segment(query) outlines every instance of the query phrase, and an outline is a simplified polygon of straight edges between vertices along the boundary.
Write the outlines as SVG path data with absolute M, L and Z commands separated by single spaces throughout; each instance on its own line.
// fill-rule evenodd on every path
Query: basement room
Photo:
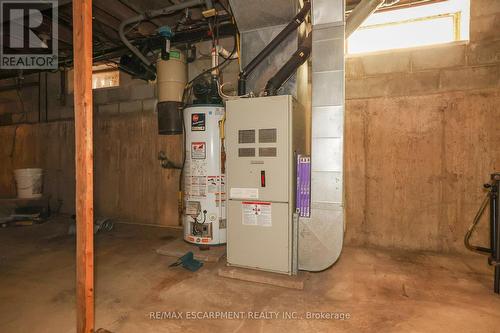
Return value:
M 500 0 L 0 0 L 0 333 L 301 332 L 391 332 L 500 333 Z

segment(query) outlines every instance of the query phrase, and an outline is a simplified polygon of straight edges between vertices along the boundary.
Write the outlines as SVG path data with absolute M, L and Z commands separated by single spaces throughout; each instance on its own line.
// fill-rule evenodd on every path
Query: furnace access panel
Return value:
M 292 216 L 295 209 L 295 162 L 296 154 L 305 153 L 305 133 L 306 119 L 302 108 L 289 95 L 257 98 L 244 98 L 227 102 L 226 125 L 227 179 L 229 195 L 228 208 L 227 245 L 227 257 L 229 265 L 251 268 L 287 274 L 291 274 L 292 264 Z

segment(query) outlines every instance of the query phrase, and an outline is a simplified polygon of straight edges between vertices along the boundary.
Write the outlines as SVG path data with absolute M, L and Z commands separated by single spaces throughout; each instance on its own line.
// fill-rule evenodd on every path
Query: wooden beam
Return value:
M 76 213 L 77 233 L 76 256 L 76 295 L 77 333 L 94 333 L 94 259 L 93 236 L 93 112 L 92 85 L 92 0 L 73 0 L 73 7 L 74 90 L 75 120 L 75 144 L 76 166 Z

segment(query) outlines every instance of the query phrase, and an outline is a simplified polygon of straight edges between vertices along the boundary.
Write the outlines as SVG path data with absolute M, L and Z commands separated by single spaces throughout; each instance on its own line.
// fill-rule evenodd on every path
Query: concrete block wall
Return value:
M 368 54 L 348 57 L 346 65 L 346 175 L 347 243 L 410 249 L 458 252 L 464 252 L 463 237 L 476 212 L 485 193 L 481 185 L 489 180 L 489 174 L 500 169 L 500 0 L 471 0 L 470 41 L 433 46 Z M 488 245 L 487 217 L 476 235 L 476 242 Z

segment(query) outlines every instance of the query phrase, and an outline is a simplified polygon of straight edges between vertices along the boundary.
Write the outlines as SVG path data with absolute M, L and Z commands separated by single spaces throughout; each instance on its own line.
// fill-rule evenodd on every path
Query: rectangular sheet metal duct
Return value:
M 299 269 L 313 271 L 319 271 L 327 268 L 337 261 L 342 249 L 344 233 L 344 206 L 343 173 L 345 84 L 344 83 L 344 47 L 345 41 L 344 0 L 312 0 L 312 7 L 313 40 L 312 49 L 312 205 L 312 211 L 311 218 L 302 218 L 300 223 L 299 240 Z
M 246 66 L 291 20 L 297 14 L 299 7 L 299 0 L 257 0 L 253 1 L 243 0 L 229 0 L 241 37 L 241 63 L 242 67 Z M 248 78 L 247 87 L 248 92 L 253 92 L 257 95 L 263 91 L 266 83 L 295 52 L 299 44 L 299 32 L 292 34 L 262 62 Z M 297 98 L 297 92 L 296 77 L 294 76 L 285 84 L 281 93 L 294 95 Z

